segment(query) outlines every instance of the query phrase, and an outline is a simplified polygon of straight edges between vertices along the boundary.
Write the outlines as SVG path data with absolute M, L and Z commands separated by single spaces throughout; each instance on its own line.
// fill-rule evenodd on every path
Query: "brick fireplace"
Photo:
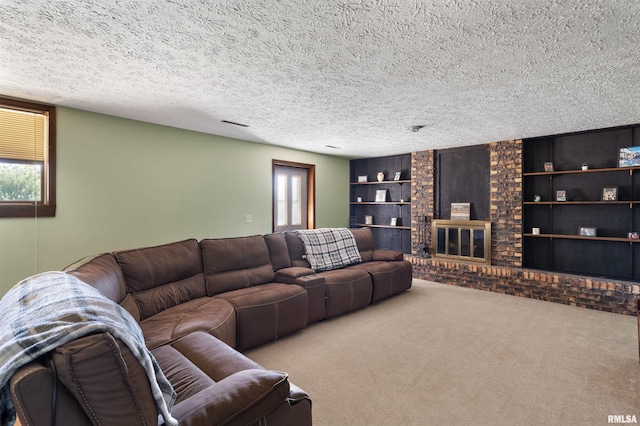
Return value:
M 492 257 L 491 266 L 431 258 L 421 250 L 424 245 L 431 247 L 431 223 L 434 218 L 435 204 L 435 158 L 434 151 L 413 152 L 411 158 L 412 179 L 411 194 L 412 228 L 412 254 L 405 257 L 413 263 L 415 278 L 572 305 L 623 314 L 636 315 L 636 302 L 640 293 L 640 285 L 635 282 L 581 276 L 522 268 L 522 140 L 490 142 L 490 217 L 492 224 Z

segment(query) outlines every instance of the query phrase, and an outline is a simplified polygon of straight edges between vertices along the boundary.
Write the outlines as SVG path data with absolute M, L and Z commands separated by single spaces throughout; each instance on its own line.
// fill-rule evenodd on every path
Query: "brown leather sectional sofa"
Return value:
M 171 412 L 181 425 L 308 425 L 312 424 L 310 396 L 288 381 L 286 373 L 266 370 L 243 355 L 242 351 L 297 331 L 312 323 L 361 308 L 411 287 L 412 267 L 400 252 L 376 249 L 370 229 L 352 229 L 363 262 L 340 269 L 316 273 L 305 259 L 303 241 L 294 233 L 260 235 L 248 237 L 197 240 L 192 239 L 159 246 L 103 254 L 74 264 L 66 270 L 126 309 L 139 323 L 147 345 L 178 395 Z M 157 424 L 158 415 L 145 373 L 124 344 L 107 333 L 86 336 L 59 347 L 53 355 L 58 381 L 57 424 L 87 425 L 92 424 Z M 23 425 L 49 425 L 52 372 L 50 365 L 40 360 L 22 367 L 11 379 L 11 392 L 19 419 Z

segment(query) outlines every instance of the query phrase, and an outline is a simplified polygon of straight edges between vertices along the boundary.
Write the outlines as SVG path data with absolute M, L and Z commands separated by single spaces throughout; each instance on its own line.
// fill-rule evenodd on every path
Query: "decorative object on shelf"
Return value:
M 368 176 L 366 175 L 361 175 L 363 176 L 358 176 L 358 182 L 362 183 L 363 182 L 368 182 Z
M 544 171 L 546 172 L 550 172 L 554 171 L 554 169 L 553 162 L 545 162 L 544 165 Z
M 357 196 L 357 202 L 359 202 L 359 203 L 363 201 L 363 198 L 359 196 L 358 198 Z
M 539 195 L 534 195 L 534 202 L 540 202 L 541 200 L 541 196 Z
M 377 178 L 378 182 L 383 182 L 384 180 L 384 172 L 380 171 L 377 174 Z
M 587 227 L 581 226 L 580 225 L 578 234 L 581 236 L 596 237 L 597 235 L 597 228 L 595 227 Z
M 390 221 L 390 226 L 397 226 L 397 218 L 393 217 L 392 217 Z
M 621 148 L 619 154 L 619 161 L 618 166 L 623 167 L 640 166 L 640 147 L 631 147 Z
M 532 230 L 532 234 L 535 235 L 539 235 L 540 233 L 540 228 L 538 227 L 533 227 Z
M 401 178 L 401 171 L 396 171 L 394 177 L 394 181 L 399 181 Z
M 588 170 L 589 168 L 588 164 L 584 163 L 583 163 L 581 167 L 582 170 Z
M 382 189 L 380 190 L 376 190 L 376 196 L 375 201 L 378 202 L 386 202 L 387 192 L 387 190 L 386 189 Z
M 450 220 L 470 220 L 470 203 L 451 203 L 451 213 Z
M 618 188 L 616 187 L 604 187 L 602 191 L 602 196 L 601 200 L 604 201 L 617 201 L 618 199 Z
M 639 233 L 637 232 L 629 232 L 628 234 L 628 238 L 632 240 L 635 240 L 640 239 Z
M 365 215 L 365 224 L 368 225 L 372 225 L 373 223 L 373 216 L 369 215 Z
M 400 202 L 403 203 L 404 201 L 403 197 L 402 199 L 401 197 Z
M 566 190 L 557 190 L 556 193 L 556 201 L 562 202 L 567 201 L 566 194 Z

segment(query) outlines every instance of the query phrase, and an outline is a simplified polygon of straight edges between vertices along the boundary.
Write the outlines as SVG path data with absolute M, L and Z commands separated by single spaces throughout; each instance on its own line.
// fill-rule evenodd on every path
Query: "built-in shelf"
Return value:
M 377 248 L 399 250 L 407 253 L 411 253 L 411 154 L 403 154 L 394 156 L 371 158 L 355 159 L 350 161 L 350 226 L 365 227 L 370 228 Z M 381 172 L 386 178 L 381 181 L 376 180 Z M 363 176 L 367 176 L 368 181 L 362 182 L 357 181 Z
M 523 140 L 523 213 L 523 267 L 612 278 L 640 281 L 640 247 L 638 239 L 631 239 L 626 236 L 640 231 L 640 166 L 616 167 L 619 163 L 621 149 L 640 146 L 640 125 L 622 127 Z M 604 191 L 615 188 L 614 200 L 603 200 Z M 580 235 L 583 228 L 595 228 L 596 236 Z M 549 162 L 553 163 L 554 171 L 542 171 Z M 560 190 L 568 201 L 557 201 Z M 532 234 L 535 228 L 540 228 L 540 234 Z M 585 170 L 580 169 L 583 163 L 590 167 Z

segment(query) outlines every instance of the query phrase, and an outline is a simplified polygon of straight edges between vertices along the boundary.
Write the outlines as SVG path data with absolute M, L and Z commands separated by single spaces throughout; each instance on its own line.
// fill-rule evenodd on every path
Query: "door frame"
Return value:
M 315 227 L 315 164 L 309 164 L 273 159 L 272 164 L 272 232 L 275 232 L 275 224 L 276 206 L 273 200 L 276 189 L 274 176 L 275 178 L 275 171 L 277 166 L 293 167 L 307 170 L 307 229 L 314 229 Z

